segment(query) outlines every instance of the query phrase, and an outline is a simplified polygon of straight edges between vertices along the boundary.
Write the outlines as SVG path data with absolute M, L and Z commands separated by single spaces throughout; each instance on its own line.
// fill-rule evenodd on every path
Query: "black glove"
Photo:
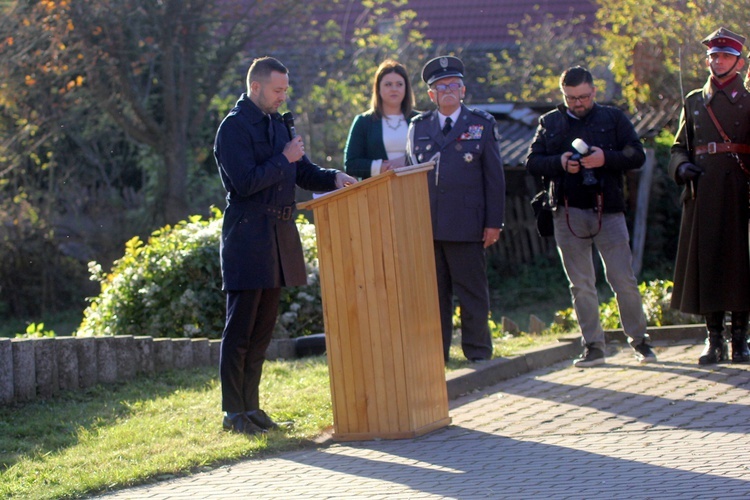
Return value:
M 686 162 L 680 165 L 677 170 L 677 176 L 685 182 L 689 182 L 697 179 L 700 175 L 704 173 L 704 168 L 698 166 L 694 164 Z

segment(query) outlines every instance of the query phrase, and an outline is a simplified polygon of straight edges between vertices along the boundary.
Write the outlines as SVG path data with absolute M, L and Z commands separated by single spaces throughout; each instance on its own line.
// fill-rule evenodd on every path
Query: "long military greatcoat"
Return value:
M 695 148 L 724 141 L 709 115 L 705 106 L 710 106 L 732 143 L 750 145 L 750 95 L 739 76 L 719 91 L 710 79 L 703 88 L 691 92 L 687 97 L 675 142 L 671 150 L 669 173 L 679 184 L 683 181 L 676 176 L 677 169 L 682 163 L 691 162 L 706 169 L 693 188 L 687 185 L 682 195 L 683 210 L 675 269 L 672 307 L 688 313 L 704 314 L 719 311 L 745 311 L 750 309 L 750 262 L 748 252 L 748 177 L 730 153 L 694 154 Z M 750 154 L 740 154 L 741 161 L 750 169 Z

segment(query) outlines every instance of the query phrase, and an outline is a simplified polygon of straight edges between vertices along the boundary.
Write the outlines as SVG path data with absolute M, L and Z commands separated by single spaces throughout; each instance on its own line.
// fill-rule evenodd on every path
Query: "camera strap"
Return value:
M 568 173 L 566 162 L 565 175 L 562 179 L 562 186 L 564 206 L 564 210 L 567 227 L 574 236 L 580 239 L 591 239 L 598 235 L 601 229 L 602 224 L 603 206 L 603 192 L 601 188 L 596 192 L 596 209 L 598 216 L 598 226 L 596 232 L 590 235 L 585 236 L 581 236 L 577 234 L 570 225 L 569 214 L 568 198 L 565 192 L 565 180 Z
M 580 239 L 591 239 L 598 235 L 602 227 L 603 205 L 603 193 L 599 190 L 596 194 L 596 206 L 598 227 L 595 233 L 585 236 L 581 236 L 577 234 L 570 225 L 568 203 L 567 195 L 564 195 L 564 208 L 567 227 L 574 236 Z

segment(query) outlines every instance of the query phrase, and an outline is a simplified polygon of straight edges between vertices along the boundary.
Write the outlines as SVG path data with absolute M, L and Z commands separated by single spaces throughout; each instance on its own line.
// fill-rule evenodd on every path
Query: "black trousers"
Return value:
M 438 293 L 444 354 L 445 361 L 448 357 L 452 334 L 452 319 L 454 310 L 453 295 L 457 296 L 460 307 L 461 329 L 461 343 L 463 352 L 467 359 L 490 359 L 492 355 L 492 342 L 488 324 L 490 305 L 488 284 L 487 280 L 485 251 L 481 242 L 458 242 L 434 241 Z
M 222 408 L 225 412 L 238 413 L 251 411 L 259 409 L 259 387 L 266 350 L 271 340 L 278 312 L 281 288 L 234 291 L 228 291 L 226 295 L 226 320 L 222 338 L 220 358 L 220 374 L 222 390 Z

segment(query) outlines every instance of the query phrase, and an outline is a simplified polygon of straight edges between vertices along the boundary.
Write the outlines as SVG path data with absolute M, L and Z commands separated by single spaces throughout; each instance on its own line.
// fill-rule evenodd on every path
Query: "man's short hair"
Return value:
M 254 59 L 247 73 L 247 92 L 250 93 L 251 82 L 256 81 L 266 81 L 274 71 L 284 74 L 288 74 L 288 69 L 278 60 L 272 57 L 267 56 Z
M 584 83 L 586 83 L 593 86 L 593 75 L 587 70 L 579 65 L 568 69 L 563 72 L 560 78 L 560 87 L 575 87 Z

